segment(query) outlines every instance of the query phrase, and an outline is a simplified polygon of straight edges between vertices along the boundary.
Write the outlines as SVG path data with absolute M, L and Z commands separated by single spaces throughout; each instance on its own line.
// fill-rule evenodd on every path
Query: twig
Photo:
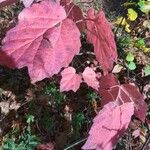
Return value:
M 125 18 L 126 17 L 122 17 L 121 21 L 115 32 L 115 36 L 116 35 L 118 31 L 121 26 L 122 23 Z
M 76 142 L 77 143 L 75 143 L 64 149 L 64 150 L 68 150 L 77 145 L 87 140 L 87 138 L 85 138 L 81 140 Z
M 146 140 L 141 149 L 141 150 L 145 150 L 146 148 L 146 147 L 150 141 L 150 130 L 148 130 L 149 134 L 148 132 L 148 136 Z
M 68 12 L 67 17 L 68 17 L 71 12 L 75 6 L 76 5 L 72 5 Z
M 82 4 L 87 3 L 85 4 L 90 4 L 94 2 L 94 0 L 90 0 L 92 1 L 84 2 L 79 1 L 81 2 L 77 2 L 77 4 Z
M 130 6 L 135 5 L 138 3 L 136 2 L 127 2 L 121 5 L 125 7 L 126 7 Z

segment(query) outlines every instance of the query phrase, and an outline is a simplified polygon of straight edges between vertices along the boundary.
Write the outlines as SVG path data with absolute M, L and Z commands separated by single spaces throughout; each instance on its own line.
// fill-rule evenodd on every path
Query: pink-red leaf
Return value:
M 86 67 L 83 73 L 82 74 L 83 78 L 85 83 L 87 83 L 87 85 L 95 89 L 96 90 L 98 90 L 99 86 L 99 83 L 96 77 L 97 76 L 93 69 L 89 67 Z
M 16 64 L 15 64 L 14 60 L 7 55 L 0 49 L 0 64 L 4 66 L 10 66 L 11 68 L 15 68 Z
M 100 78 L 105 78 L 100 80 L 104 82 L 100 82 L 100 86 L 99 90 L 100 94 L 102 97 L 102 105 L 104 105 L 110 102 L 114 101 L 119 105 L 123 104 L 124 103 L 130 102 L 134 102 L 135 110 L 135 114 L 138 118 L 144 122 L 145 120 L 146 115 L 148 108 L 143 96 L 139 91 L 137 87 L 133 85 L 129 84 L 124 84 L 120 85 L 114 80 L 115 78 L 112 74 Z M 104 84 L 109 86 L 111 86 L 104 89 Z M 109 80 L 107 80 L 108 78 L 109 76 Z
M 107 104 L 104 107 L 94 119 L 93 122 L 93 124 L 90 130 L 88 139 L 82 149 L 87 149 L 105 150 L 109 150 L 113 149 L 113 146 L 115 146 L 120 136 L 122 136 L 124 132 L 127 128 L 130 122 L 132 116 L 134 112 L 134 106 L 132 102 L 128 103 L 125 103 L 119 106 L 117 106 L 115 102 L 111 102 Z
M 105 17 L 105 15 L 103 11 L 99 11 L 99 12 L 96 16 L 94 13 L 94 9 L 89 9 L 88 14 L 89 21 L 88 19 L 87 22 L 87 35 L 88 41 L 94 45 L 94 49 L 96 56 L 97 59 L 101 65 L 104 72 L 104 74 L 108 74 L 106 73 L 111 70 L 113 66 L 114 61 L 118 60 L 117 59 L 117 53 L 116 46 L 113 33 L 112 31 L 109 23 Z
M 48 143 L 46 144 L 40 144 L 37 148 L 37 150 L 54 150 L 54 144 L 52 143 Z
M 70 5 L 68 4 L 73 3 L 73 0 L 60 0 L 60 3 L 63 5 Z
M 80 21 L 84 19 L 82 12 L 82 11 L 78 6 L 73 3 L 73 0 L 61 0 L 60 3 L 61 1 L 61 6 L 62 4 L 65 8 L 68 18 L 72 19 L 75 23 L 76 21 L 77 26 L 81 32 L 84 28 L 85 26 L 85 25 L 83 21 Z
M 99 83 L 100 85 L 99 91 L 101 92 L 105 90 L 107 90 L 111 87 L 117 85 L 119 85 L 119 82 L 117 78 L 111 73 L 104 76 L 101 76 Z
M 66 91 L 74 90 L 73 91 L 75 92 L 79 89 L 80 85 L 80 84 L 82 81 L 80 75 L 76 74 L 76 70 L 72 67 L 69 67 L 65 69 L 61 72 L 62 78 L 60 84 L 60 90 L 61 92 Z
M 64 8 L 57 3 L 52 1 L 42 1 L 41 3 L 33 4 L 31 8 L 26 8 L 20 13 L 19 18 L 19 22 L 17 26 L 9 31 L 3 41 L 3 46 L 2 48 L 5 53 L 14 60 L 17 68 L 21 68 L 26 66 L 28 67 L 28 71 L 32 81 L 33 82 L 39 81 L 47 77 L 50 77 L 59 72 L 62 67 L 67 67 L 72 60 L 75 55 L 79 53 L 80 47 L 80 33 L 74 22 L 69 19 L 65 19 L 66 15 Z

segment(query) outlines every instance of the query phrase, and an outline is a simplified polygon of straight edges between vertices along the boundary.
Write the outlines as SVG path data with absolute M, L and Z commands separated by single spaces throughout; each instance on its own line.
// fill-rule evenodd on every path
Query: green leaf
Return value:
M 139 6 L 142 7 L 145 5 L 145 0 L 140 0 L 138 3 Z
M 136 11 L 135 11 L 131 8 L 129 8 L 128 11 L 128 19 L 131 21 L 135 21 L 137 19 L 138 15 Z
M 34 116 L 32 115 L 28 115 L 27 118 L 27 123 L 29 124 L 33 122 L 34 122 Z
M 126 57 L 126 61 L 131 62 L 134 60 L 134 55 L 130 52 L 128 52 Z
M 78 112 L 80 113 L 75 114 L 73 117 L 73 127 L 77 130 L 79 130 L 84 123 L 86 122 L 86 118 L 84 114 L 85 113 Z
M 87 94 L 87 97 L 90 101 L 94 99 L 94 100 L 98 98 L 98 97 L 97 93 L 93 92 L 91 92 Z
M 145 46 L 145 41 L 142 37 L 141 39 L 137 40 L 135 44 L 136 47 L 140 48 Z
M 142 0 L 137 4 L 140 6 L 140 9 L 144 14 L 145 12 L 148 16 L 148 14 L 150 11 L 150 1 L 146 1 Z
M 150 65 L 148 65 L 144 68 L 144 72 L 145 76 L 146 76 L 150 75 Z
M 136 68 L 136 64 L 134 62 L 130 62 L 127 66 L 129 70 L 135 70 Z
M 150 52 L 150 48 L 144 47 L 142 49 L 145 53 L 149 53 Z

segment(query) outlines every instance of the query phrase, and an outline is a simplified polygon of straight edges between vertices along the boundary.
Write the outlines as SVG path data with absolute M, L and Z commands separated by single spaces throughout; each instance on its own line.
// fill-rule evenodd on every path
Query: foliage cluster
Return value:
M 31 83 L 35 84 L 48 78 L 52 78 L 55 74 L 59 81 L 60 89 L 58 90 L 54 82 L 46 87 L 43 91 L 45 95 L 51 96 L 54 101 L 49 101 L 49 104 L 59 108 L 65 99 L 65 94 L 62 92 L 77 92 L 83 84 L 85 84 L 96 92 L 94 94 L 89 93 L 88 96 L 97 114 L 93 121 L 86 143 L 83 145 L 82 149 L 98 149 L 109 150 L 115 147 L 119 139 L 127 129 L 131 121 L 133 116 L 139 119 L 144 124 L 147 116 L 148 106 L 144 99 L 146 99 L 138 87 L 138 86 L 128 80 L 119 81 L 119 74 L 123 69 L 131 72 L 136 70 L 138 65 L 134 52 L 130 51 L 126 53 L 120 51 L 120 47 L 125 48 L 132 47 L 143 50 L 144 53 L 149 53 L 150 49 L 146 44 L 145 39 L 141 38 L 134 39 L 128 34 L 132 32 L 132 24 L 138 20 L 139 11 L 148 15 L 150 10 L 150 2 L 143 0 L 136 2 L 129 1 L 129 2 L 123 4 L 123 7 L 127 8 L 127 15 L 119 17 L 115 23 L 117 27 L 116 32 L 116 37 L 120 27 L 123 27 L 125 31 L 125 35 L 118 39 L 117 44 L 109 22 L 106 18 L 104 11 L 100 8 L 98 11 L 91 7 L 83 12 L 77 4 L 84 3 L 90 6 L 90 2 L 86 1 L 76 3 L 72 0 L 40 0 L 34 2 L 33 0 L 22 0 L 25 6 L 18 16 L 18 22 L 16 26 L 8 31 L 2 42 L 2 46 L 0 50 L 0 64 L 13 69 L 27 67 Z M 7 138 L 4 143 L 4 149 L 15 149 L 20 150 L 33 149 L 38 145 L 38 141 L 35 135 L 32 135 L 30 126 L 34 120 L 34 116 L 29 116 L 27 120 L 27 127 L 23 132 L 19 138 L 19 140 L 13 137 Z M 80 132 L 81 126 L 89 122 L 84 113 L 76 113 L 72 118 L 69 116 L 71 111 L 67 106 L 66 111 L 66 118 L 70 121 L 74 120 L 71 125 L 78 132 Z M 90 62 L 88 66 L 84 65 L 83 70 L 79 70 L 75 63 L 75 59 L 83 55 L 94 55 L 94 59 L 92 63 Z M 81 34 L 85 33 L 87 42 L 93 45 L 93 52 L 89 51 L 82 52 L 82 43 L 80 39 Z M 144 77 L 149 76 L 150 74 L 150 66 L 148 63 L 144 65 Z M 44 115 L 43 119 L 46 129 L 50 125 L 45 122 L 52 122 L 52 120 Z M 97 110 L 97 98 L 99 98 L 102 108 Z M 123 58 L 123 62 L 118 61 Z M 54 129 L 52 125 L 50 130 Z M 101 98 L 96 95 L 100 94 Z M 53 149 L 53 146 L 48 149 Z

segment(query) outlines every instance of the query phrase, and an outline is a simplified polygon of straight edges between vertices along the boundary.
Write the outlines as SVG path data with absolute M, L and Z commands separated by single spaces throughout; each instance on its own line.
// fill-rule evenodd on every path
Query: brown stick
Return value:
M 0 9 L 4 7 L 12 4 L 16 2 L 18 2 L 18 0 L 0 0 Z

